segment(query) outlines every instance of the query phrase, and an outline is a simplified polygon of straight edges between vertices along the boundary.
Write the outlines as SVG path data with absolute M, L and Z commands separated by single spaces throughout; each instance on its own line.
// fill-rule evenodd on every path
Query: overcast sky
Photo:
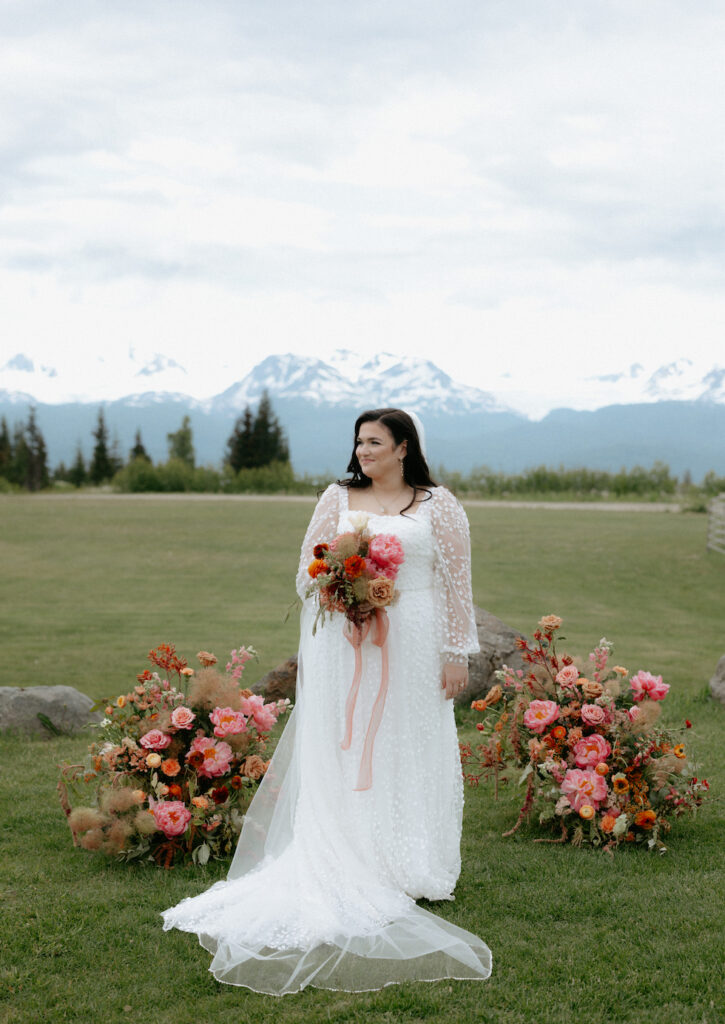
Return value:
M 201 397 L 218 392 L 270 353 L 297 352 L 322 357 L 339 348 L 428 357 L 456 379 L 533 405 L 596 403 L 597 387 L 586 379 L 687 357 L 704 370 L 725 361 L 723 338 L 725 2 L 628 0 L 449 0 L 445 2 L 312 0 L 187 0 L 128 2 L 0 0 L 0 297 L 2 316 L 0 365 L 19 351 L 56 370 L 63 389 L 103 395 L 126 389 L 131 348 L 137 369 L 160 351 L 186 367 L 186 391 Z

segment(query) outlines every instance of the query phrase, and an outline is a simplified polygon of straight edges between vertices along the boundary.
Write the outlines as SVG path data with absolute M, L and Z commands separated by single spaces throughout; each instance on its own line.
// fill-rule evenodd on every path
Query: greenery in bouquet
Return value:
M 141 672 L 133 689 L 112 700 L 99 702 L 106 716 L 100 725 L 101 738 L 90 746 L 86 764 L 62 765 L 58 788 L 75 846 L 127 860 L 150 859 L 166 867 L 185 862 L 205 863 L 210 859 L 225 859 L 233 853 L 245 811 L 269 764 L 265 757 L 269 731 L 290 705 L 288 699 L 265 704 L 264 699 L 239 684 L 247 661 L 257 653 L 251 647 L 234 649 L 223 673 L 213 653 L 198 652 L 199 669 L 192 669 L 171 644 L 161 644 L 147 655 L 156 669 Z
M 338 535 L 329 542 L 318 543 L 314 548 L 314 557 L 308 568 L 308 574 L 312 579 L 305 596 L 318 595 L 318 609 L 313 628 L 313 634 L 320 620 L 324 625 L 325 615 L 337 611 L 342 612 L 357 628 L 374 614 L 392 604 L 397 598 L 395 582 L 399 568 L 404 560 L 403 548 L 398 538 L 391 534 L 371 534 L 368 528 L 368 517 L 364 512 L 351 513 L 350 519 L 354 530 Z
M 536 813 L 539 825 L 558 834 L 556 838 L 539 838 L 537 842 L 568 842 L 598 846 L 610 853 L 621 843 L 639 844 L 665 852 L 663 837 L 671 830 L 672 820 L 698 809 L 710 787 L 706 779 L 699 779 L 682 734 L 692 727 L 688 720 L 678 732 L 662 729 L 657 723 L 670 686 L 643 669 L 632 675 L 622 666 L 609 664 L 613 647 L 604 637 L 590 655 L 586 676 L 568 654 L 556 654 L 556 637 L 563 621 L 553 614 L 541 618 L 531 643 L 521 637 L 517 642 L 527 669 L 514 671 L 506 666 L 496 674 L 498 681 L 483 700 L 474 701 L 471 707 L 485 715 L 475 728 L 483 734 L 481 744 L 460 744 L 465 779 L 472 785 L 493 777 L 496 787 L 508 778 L 507 768 L 523 769 L 519 784 L 526 782 L 526 794 L 515 825 L 504 835 L 513 835 L 525 819 Z

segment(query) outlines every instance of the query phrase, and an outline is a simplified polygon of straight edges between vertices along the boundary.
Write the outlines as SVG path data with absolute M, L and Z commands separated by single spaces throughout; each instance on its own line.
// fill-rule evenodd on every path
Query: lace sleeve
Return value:
M 310 581 L 307 571 L 309 565 L 313 558 L 313 550 L 315 545 L 323 541 L 329 542 L 338 532 L 339 509 L 339 498 L 340 486 L 332 483 L 322 494 L 316 506 L 305 535 L 301 550 L 300 560 L 296 580 L 296 589 L 299 596 L 304 599 L 305 591 Z
M 470 532 L 467 516 L 460 502 L 446 488 L 438 487 L 433 490 L 431 502 L 431 518 L 436 544 L 436 570 L 442 592 L 441 602 L 444 619 L 444 639 L 443 652 L 451 656 L 450 660 L 466 661 L 467 655 L 479 651 L 478 639 L 472 598 Z

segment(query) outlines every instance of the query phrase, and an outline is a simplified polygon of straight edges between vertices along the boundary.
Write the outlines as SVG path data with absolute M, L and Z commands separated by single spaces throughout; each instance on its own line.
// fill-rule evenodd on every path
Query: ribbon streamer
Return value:
M 371 641 L 381 649 L 381 681 L 379 690 L 373 706 L 365 738 L 357 783 L 355 791 L 369 790 L 372 785 L 372 759 L 375 737 L 381 721 L 387 694 L 389 678 L 388 648 L 387 641 L 390 622 L 385 608 L 376 608 L 374 614 L 365 619 L 362 625 L 352 623 L 349 619 L 345 622 L 344 635 L 354 648 L 355 666 L 353 678 L 346 702 L 346 723 L 345 734 L 340 746 L 344 751 L 350 748 L 352 738 L 353 717 L 362 674 L 362 644 L 372 629 Z

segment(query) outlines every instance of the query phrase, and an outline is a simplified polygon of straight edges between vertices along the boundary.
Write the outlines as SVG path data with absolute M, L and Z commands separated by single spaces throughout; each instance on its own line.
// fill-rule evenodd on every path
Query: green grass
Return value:
M 313 989 L 280 1000 L 217 984 L 207 971 L 209 956 L 189 934 L 161 932 L 159 911 L 224 876 L 221 866 L 170 871 L 115 864 L 73 849 L 55 796 L 56 763 L 83 755 L 87 738 L 29 739 L 6 735 L 0 739 L 0 892 L 4 916 L 0 984 L 0 1021 L 176 1024 L 334 1022 L 480 1021 L 507 1024 L 642 1024 L 715 1024 L 725 1013 L 722 988 L 725 829 L 718 801 L 676 826 L 664 858 L 628 848 L 611 860 L 594 851 L 531 844 L 529 832 L 504 841 L 500 834 L 513 823 L 520 792 L 505 788 L 497 804 L 486 786 L 466 793 L 462 872 L 455 901 L 432 909 L 484 937 L 494 952 L 494 971 L 490 981 L 406 984 L 367 994 L 329 993 Z M 190 657 L 202 646 L 222 654 L 239 643 L 252 643 L 262 651 L 261 665 L 248 667 L 248 682 L 296 649 L 297 617 L 282 621 L 294 594 L 291 579 L 310 506 L 299 502 L 0 498 L 4 685 L 68 683 L 96 696 L 121 692 L 143 667 L 149 647 L 169 639 Z M 686 716 L 695 723 L 688 737 L 717 796 L 725 785 L 721 752 L 725 711 L 706 698 L 706 682 L 723 650 L 725 559 L 705 552 L 705 519 L 671 513 L 471 508 L 476 601 L 525 632 L 545 612 L 564 616 L 567 649 L 584 655 L 603 634 L 615 641 L 617 662 L 662 673 L 673 686 L 665 706 L 666 722 L 677 727 Z M 461 737 L 475 736 L 470 715 L 462 714 Z

